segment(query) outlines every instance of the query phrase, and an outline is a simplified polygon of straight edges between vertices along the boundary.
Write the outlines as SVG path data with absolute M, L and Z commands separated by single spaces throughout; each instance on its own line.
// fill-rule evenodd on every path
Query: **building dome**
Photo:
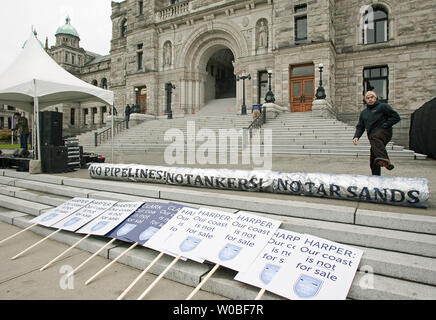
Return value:
M 78 38 L 79 38 L 78 32 L 77 31 L 70 23 L 71 20 L 69 16 L 67 16 L 65 25 L 62 26 L 58 28 L 55 35 L 61 35 L 59 34 L 68 35 L 74 36 Z

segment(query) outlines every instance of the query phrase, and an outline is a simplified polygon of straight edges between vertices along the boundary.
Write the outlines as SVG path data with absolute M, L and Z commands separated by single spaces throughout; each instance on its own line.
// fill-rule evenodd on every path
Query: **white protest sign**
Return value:
M 242 271 L 247 269 L 266 245 L 282 222 L 245 212 L 239 212 L 234 217 L 229 227 L 221 229 L 219 234 L 216 235 L 214 243 L 209 246 L 203 246 L 195 252 L 204 259 L 237 271 Z
M 246 270 L 238 273 L 234 279 L 260 288 L 266 288 L 270 291 L 268 285 L 277 273 L 293 255 L 298 254 L 302 243 L 303 243 L 304 235 L 302 234 L 282 229 L 278 229 L 250 267 Z
M 226 212 L 205 208 L 199 208 L 194 216 L 187 222 L 176 232 L 170 237 L 167 240 L 164 245 L 166 250 L 177 255 L 181 255 L 189 259 L 195 260 L 202 257 L 197 254 L 197 250 L 202 251 L 201 247 L 209 248 L 214 245 L 215 238 L 223 232 L 223 230 L 229 227 L 235 214 Z
M 118 202 L 107 210 L 102 214 L 75 232 L 79 233 L 97 235 L 105 235 L 117 226 L 132 214 L 144 203 L 142 202 Z
M 67 201 L 59 206 L 48 211 L 41 215 L 36 217 L 28 222 L 34 223 L 42 225 L 49 227 L 87 205 L 93 201 L 93 199 L 81 198 L 74 198 Z
M 292 300 L 301 299 L 326 300 L 342 300 L 346 298 L 362 256 L 363 251 L 352 247 L 309 235 L 305 235 L 297 254 L 291 256 L 287 261 L 285 265 L 279 269 L 267 287 L 267 290 Z
M 144 246 L 167 254 L 173 256 L 177 256 L 170 252 L 165 249 L 165 244 L 169 237 L 171 237 L 174 233 L 182 231 L 185 224 L 194 216 L 195 216 L 198 210 L 197 208 L 185 207 L 181 209 L 165 224 L 155 233 L 152 236 L 144 245 Z M 192 259 L 200 263 L 204 262 L 204 260 L 200 259 Z M 184 261 L 187 259 L 183 257 Z
M 74 231 L 78 229 L 91 221 L 100 215 L 114 205 L 118 201 L 106 200 L 94 200 L 94 201 L 67 217 L 52 226 L 55 228 L 58 228 L 63 230 Z

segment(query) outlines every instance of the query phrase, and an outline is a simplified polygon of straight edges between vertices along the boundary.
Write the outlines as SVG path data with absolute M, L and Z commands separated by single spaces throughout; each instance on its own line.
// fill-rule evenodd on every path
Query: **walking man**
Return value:
M 381 175 L 381 168 L 382 166 L 389 170 L 394 169 L 394 165 L 390 161 L 386 150 L 386 146 L 392 138 L 392 126 L 400 121 L 400 116 L 389 104 L 380 102 L 377 98 L 375 91 L 368 91 L 365 96 L 366 105 L 368 107 L 361 112 L 354 136 L 353 143 L 357 146 L 358 141 L 366 129 L 369 141 L 371 146 L 370 151 L 370 166 L 372 175 Z

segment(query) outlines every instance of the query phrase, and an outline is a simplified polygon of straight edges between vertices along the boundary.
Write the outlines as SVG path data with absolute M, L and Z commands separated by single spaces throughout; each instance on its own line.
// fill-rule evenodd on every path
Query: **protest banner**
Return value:
M 166 254 L 176 257 L 178 255 L 168 251 L 165 247 L 165 244 L 171 236 L 172 236 L 177 232 L 183 232 L 183 229 L 194 216 L 196 216 L 198 209 L 189 207 L 183 207 L 146 242 L 144 246 L 157 251 L 163 252 Z M 198 262 L 201 263 L 205 260 L 192 257 Z M 185 256 L 180 258 L 186 260 Z
M 413 207 L 428 207 L 428 200 L 430 195 L 428 179 L 424 178 L 394 177 L 387 177 L 341 174 L 307 173 L 289 173 L 266 170 L 235 170 L 206 168 L 208 169 L 180 167 L 164 167 L 137 165 L 113 164 L 102 164 L 94 163 L 89 168 L 89 173 L 92 179 L 106 179 L 152 183 L 160 183 L 207 188 L 278 193 L 286 194 L 329 198 L 356 201 L 372 202 Z
M 362 250 L 310 235 L 304 235 L 299 244 L 298 250 L 294 252 L 278 270 L 266 270 L 264 274 L 270 282 L 264 286 L 267 290 L 292 300 L 301 299 L 326 300 L 342 300 L 346 298 L 362 256 L 363 252 Z M 273 273 L 273 277 L 267 275 Z M 242 276 L 237 278 L 247 278 Z
M 143 202 L 118 202 L 89 223 L 83 227 L 76 231 L 76 233 L 82 233 L 87 235 L 79 240 L 40 269 L 40 272 L 44 270 L 55 262 L 82 242 L 92 235 L 103 235 L 110 231 L 135 211 Z
M 115 238 L 127 242 L 137 242 L 142 245 L 143 245 L 177 213 L 183 206 L 175 203 L 155 202 L 145 202 L 131 215 L 115 228 L 105 235 L 108 237 Z
M 197 259 L 202 258 L 196 253 L 200 246 L 207 248 L 214 245 L 215 237 L 221 234 L 225 229 L 229 227 L 235 214 L 206 208 L 199 208 L 195 215 L 182 227 L 180 231 L 173 234 L 165 243 L 165 249 L 171 252 L 196 261 Z M 195 295 L 209 278 L 217 271 L 220 266 L 218 263 L 186 299 L 189 300 Z
M 224 230 L 229 227 L 235 214 L 227 212 L 205 208 L 199 208 L 191 218 L 189 221 L 188 221 L 168 238 L 163 244 L 163 249 L 176 255 L 180 255 L 187 258 L 195 261 L 202 258 L 196 253 L 199 248 L 204 247 L 208 248 L 214 243 L 216 236 L 221 234 Z
M 263 248 L 265 247 L 280 225 L 281 221 L 276 220 L 242 211 L 236 214 L 228 228 L 222 229 L 220 233 L 216 237 L 213 246 L 202 246 L 195 252 L 204 259 L 237 271 L 242 271 L 247 269 L 255 259 Z
M 181 255 L 177 255 L 167 250 L 165 245 L 169 239 L 177 233 L 183 233 L 184 229 L 195 216 L 197 216 L 199 209 L 184 207 L 166 224 L 145 244 L 145 246 L 155 250 L 160 251 L 172 256 L 176 256 L 173 260 L 169 265 L 147 289 L 142 293 L 138 299 L 139 300 L 143 299 L 151 290 L 158 282 L 170 269 L 178 260 L 187 258 Z M 205 259 L 201 259 L 195 256 L 191 256 L 191 259 L 197 262 L 203 263 Z
M 95 200 L 83 198 L 74 198 L 68 201 L 61 205 L 29 221 L 32 223 L 38 224 L 50 227 L 53 227 L 56 221 L 58 221 L 63 218 L 68 219 L 69 216 L 84 208 L 91 205 L 91 204 Z M 48 239 L 52 236 L 61 231 L 61 228 L 55 227 L 57 230 L 53 232 L 47 236 L 31 246 L 26 248 L 26 249 L 12 257 L 11 256 L 11 260 L 14 260 L 43 242 Z
M 159 250 L 161 241 L 165 241 L 172 233 L 182 226 L 185 221 L 190 219 L 184 215 L 192 214 L 196 209 L 188 207 L 175 203 L 145 203 L 142 207 L 138 209 L 140 213 L 136 213 L 106 236 L 115 237 L 129 241 L 134 241 L 142 243 L 142 245 L 161 252 L 158 255 L 134 280 L 118 297 L 117 300 L 122 300 L 133 287 L 153 266 L 165 253 L 161 250 Z M 155 239 L 157 240 L 154 244 L 150 243 Z
M 52 225 L 52 227 L 74 232 L 97 217 L 102 214 L 116 203 L 118 201 L 108 200 L 93 200 L 92 202 L 81 208 L 72 214 Z
M 88 234 L 97 235 L 105 235 L 115 228 L 120 224 L 127 218 L 133 214 L 144 202 L 118 202 L 104 212 L 96 218 L 81 228 L 76 231 L 76 233 Z
M 143 245 L 147 241 L 151 238 L 152 235 L 171 219 L 173 215 L 179 211 L 183 206 L 176 203 L 150 202 L 145 202 L 139 207 L 127 219 L 107 233 L 106 236 L 129 242 L 134 242 L 131 246 L 124 251 L 117 257 L 91 277 L 84 283 L 87 285 L 116 262 L 132 250 L 139 244 Z
M 73 231 L 73 232 L 79 229 L 86 224 L 90 222 L 102 214 L 117 203 L 117 201 L 109 200 L 93 200 L 92 202 L 68 216 L 54 224 L 52 226 L 61 230 Z M 113 241 L 111 241 L 108 243 L 72 271 L 67 275 L 67 277 L 71 276 L 75 272 L 76 272 L 84 265 L 88 262 L 100 252 L 105 248 L 110 245 Z
M 298 254 L 305 236 L 302 234 L 282 229 L 278 229 L 271 238 L 268 243 L 260 253 L 256 259 L 248 269 L 242 272 L 239 272 L 234 279 L 260 288 L 262 289 L 256 297 L 255 300 L 260 299 L 264 292 L 267 286 L 278 271 L 284 266 L 291 256 Z
M 73 213 L 82 207 L 89 203 L 93 201 L 92 199 L 80 198 L 74 198 L 66 202 L 55 208 L 51 209 L 45 213 L 29 221 L 32 224 L 28 227 L 0 241 L 0 245 L 1 244 L 15 237 L 24 232 L 29 230 L 35 226 L 39 224 L 49 226 L 59 220 L 53 221 L 55 217 L 61 218 Z

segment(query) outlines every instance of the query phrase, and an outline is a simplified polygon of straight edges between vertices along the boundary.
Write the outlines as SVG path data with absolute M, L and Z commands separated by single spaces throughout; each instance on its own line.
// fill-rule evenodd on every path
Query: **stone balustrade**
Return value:
M 168 7 L 166 7 L 156 12 L 156 21 L 160 22 L 163 21 L 178 17 L 185 14 L 189 13 L 190 6 L 190 2 L 189 1 L 185 1 L 183 2 L 177 3 Z

